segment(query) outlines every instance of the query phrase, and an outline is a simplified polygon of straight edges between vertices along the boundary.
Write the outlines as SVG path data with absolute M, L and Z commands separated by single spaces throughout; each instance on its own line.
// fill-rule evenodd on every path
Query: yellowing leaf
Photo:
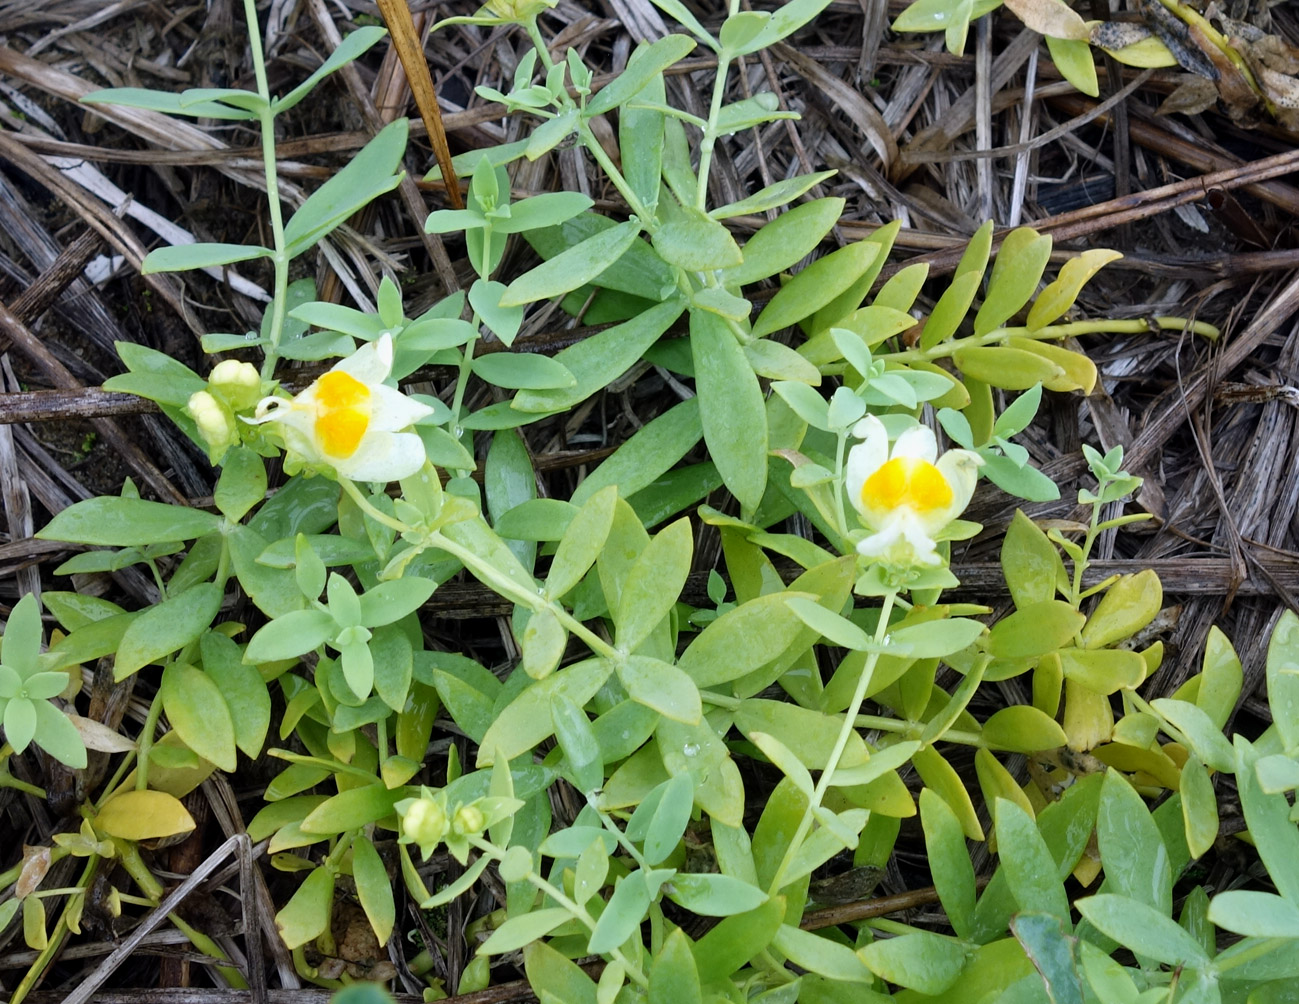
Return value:
M 1063 726 L 1067 736 L 1069 748 L 1075 750 L 1088 750 L 1109 739 L 1114 727 L 1113 712 L 1107 696 L 1097 692 L 1070 678 L 1066 678 L 1064 682 L 1065 692 L 1065 702 Z
M 1103 22 L 1096 25 L 1091 32 L 1091 44 L 1103 49 L 1123 64 L 1143 68 L 1159 68 L 1179 65 L 1177 59 L 1167 46 L 1143 26 L 1124 22 Z
M 1159 611 L 1162 603 L 1162 586 L 1157 574 L 1152 570 L 1148 569 L 1134 575 L 1125 575 L 1109 588 L 1082 630 L 1083 646 L 1089 649 L 1099 649 L 1130 637 L 1151 622 Z
M 1028 705 L 1014 705 L 998 711 L 984 723 L 982 737 L 989 748 L 1025 752 L 1058 748 L 1066 743 L 1066 735 L 1058 723 L 1038 709 Z
M 325 931 L 330 920 L 335 880 L 334 873 L 327 868 L 320 867 L 313 870 L 284 907 L 276 916 L 276 922 L 286 946 L 292 950 L 317 937 Z
M 975 752 L 975 767 L 978 780 L 986 805 L 991 809 L 999 798 L 1015 801 L 1030 817 L 1035 815 L 1028 797 L 1006 768 L 984 747 Z
M 1078 14 L 1060 0 L 1005 0 L 1005 6 L 1015 13 L 1026 26 L 1046 36 L 1064 39 L 1089 40 L 1091 31 Z
M 196 823 L 183 805 L 176 797 L 161 791 L 145 790 L 132 790 L 121 793 L 108 801 L 93 821 L 96 830 L 105 835 L 135 841 L 168 837 L 194 829 Z
M 970 839 L 980 841 L 984 839 L 984 833 L 964 783 L 954 769 L 933 747 L 929 746 L 913 754 L 912 763 L 924 783 L 945 801 L 955 814 L 966 836 Z
M 1049 260 L 1052 238 L 1048 235 L 1040 235 L 1030 227 L 1019 227 L 1006 236 L 996 257 L 988 284 L 988 291 L 974 321 L 975 335 L 983 335 L 1003 324 L 1028 302 L 1033 294 Z
M 1006 534 L 1001 553 L 1001 564 L 1011 594 L 1017 608 L 1052 600 L 1055 596 L 1057 583 L 1066 581 L 1063 563 L 1058 551 L 1039 527 L 1020 510 L 1016 510 Z
M 1139 685 L 1145 677 L 1145 661 L 1138 653 L 1126 650 L 1103 649 L 1093 650 L 1066 648 L 1059 651 L 1065 678 L 1099 694 L 1110 694 L 1120 689 L 1133 688 Z
M 1046 384 L 1064 377 L 1064 371 L 1053 362 L 1034 352 L 1001 346 L 974 346 L 957 350 L 953 355 L 953 360 L 966 376 L 1006 390 L 1026 390 L 1039 383 Z
M 1060 375 L 1042 382 L 1046 389 L 1059 392 L 1080 390 L 1085 394 L 1090 394 L 1094 388 L 1098 375 L 1096 366 L 1085 354 L 1065 348 L 1061 345 L 1012 336 L 1005 341 L 1008 346 L 1036 354 L 1059 367 Z
M 1113 250 L 1096 248 L 1085 251 L 1063 265 L 1056 279 L 1045 288 L 1034 303 L 1028 315 L 1027 324 L 1030 331 L 1036 331 L 1056 320 L 1072 307 L 1083 286 L 1105 265 L 1122 257 L 1121 253 Z

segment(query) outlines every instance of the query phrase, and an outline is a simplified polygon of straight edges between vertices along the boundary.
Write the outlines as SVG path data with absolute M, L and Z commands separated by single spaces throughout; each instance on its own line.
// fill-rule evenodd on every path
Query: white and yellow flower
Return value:
M 340 477 L 355 481 L 388 482 L 415 474 L 425 462 L 426 451 L 418 434 L 403 431 L 433 411 L 384 383 L 392 370 L 393 350 L 391 337 L 386 334 L 342 360 L 292 399 L 268 397 L 259 402 L 253 424 L 276 423 L 286 446 L 303 464 L 331 467 Z
M 890 451 L 886 427 L 875 416 L 866 416 L 852 431 L 863 440 L 849 451 L 846 467 L 845 484 L 850 500 L 872 533 L 857 544 L 858 553 L 894 566 L 937 565 L 941 560 L 935 549 L 935 535 L 963 511 L 971 499 L 982 460 L 976 453 L 959 449 L 950 450 L 938 458 L 936 438 L 929 428 L 919 425 L 902 432 Z

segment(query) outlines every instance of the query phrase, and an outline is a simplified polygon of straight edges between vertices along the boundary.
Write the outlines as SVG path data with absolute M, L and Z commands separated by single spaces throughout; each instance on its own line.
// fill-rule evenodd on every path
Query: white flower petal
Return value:
M 345 373 L 365 384 L 372 386 L 381 383 L 388 378 L 392 368 L 393 356 L 392 336 L 385 334 L 378 339 L 365 344 L 350 356 L 341 360 L 333 366 L 331 370 Z
M 845 488 L 851 503 L 858 511 L 862 511 L 861 493 L 864 484 L 888 459 L 887 431 L 881 422 L 872 415 L 856 423 L 853 432 L 863 438 L 862 442 L 853 446 L 849 451 L 845 467 Z
M 900 528 L 903 536 L 912 549 L 912 560 L 919 564 L 932 566 L 939 564 L 941 560 L 935 549 L 936 543 L 920 519 L 901 520 Z
M 867 558 L 875 558 L 895 566 L 920 565 L 935 565 L 941 561 L 935 550 L 935 542 L 927 532 L 923 522 L 909 508 L 899 508 L 893 512 L 877 532 L 863 539 L 857 546 L 858 552 Z
M 371 387 L 372 394 L 371 405 L 371 430 L 395 432 L 405 429 L 433 413 L 433 409 L 409 397 L 396 389 L 381 385 Z
M 381 482 L 385 483 L 413 475 L 424 465 L 426 453 L 422 440 L 415 433 L 398 433 L 370 430 L 362 440 L 353 456 L 335 465 L 335 469 L 340 476 L 356 481 Z
M 290 407 L 282 409 L 272 418 L 278 423 L 281 436 L 286 447 L 310 461 L 323 458 L 323 454 L 316 440 L 313 413 L 304 409 Z
M 973 495 L 978 478 L 978 469 L 985 461 L 977 454 L 963 449 L 954 449 L 946 452 L 935 464 L 952 489 L 953 497 L 950 505 L 943 510 L 944 521 L 943 525 L 960 515 L 967 507 Z
M 933 465 L 937 457 L 937 442 L 933 431 L 926 426 L 918 425 L 904 431 L 895 442 L 890 457 L 907 457 L 925 461 Z

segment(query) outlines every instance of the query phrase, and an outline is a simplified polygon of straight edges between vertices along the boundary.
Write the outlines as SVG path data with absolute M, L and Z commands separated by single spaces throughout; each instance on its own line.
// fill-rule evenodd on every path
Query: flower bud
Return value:
M 521 23 L 545 10 L 555 6 L 556 0 L 488 0 L 483 8 L 485 12 L 501 18 Z
M 485 818 L 483 812 L 476 805 L 472 804 L 461 806 L 456 810 L 452 825 L 454 832 L 459 835 L 469 835 L 481 832 L 485 824 Z
M 402 833 L 409 841 L 418 845 L 426 859 L 446 835 L 449 829 L 447 815 L 443 807 L 436 801 L 430 798 L 421 798 L 412 801 L 407 807 L 402 818 Z
M 198 391 L 190 397 L 185 410 L 195 422 L 199 433 L 207 447 L 209 458 L 212 463 L 218 463 L 228 450 L 239 441 L 235 420 L 230 408 L 207 391 Z
M 249 363 L 236 360 L 226 360 L 219 363 L 209 374 L 209 389 L 226 400 L 234 411 L 241 411 L 254 407 L 262 395 L 262 383 L 260 374 L 256 367 Z

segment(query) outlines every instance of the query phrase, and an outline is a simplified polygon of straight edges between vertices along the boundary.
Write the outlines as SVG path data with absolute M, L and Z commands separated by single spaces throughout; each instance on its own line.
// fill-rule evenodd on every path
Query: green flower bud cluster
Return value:
M 447 789 L 432 790 L 422 786 L 420 797 L 401 800 L 394 806 L 401 820 L 399 843 L 417 845 L 425 861 L 442 844 L 462 864 L 467 861 L 472 839 L 484 834 L 488 828 L 517 811 L 524 804 L 516 798 L 496 796 L 483 796 L 466 803 L 448 804 Z
M 482 13 L 486 13 L 507 21 L 522 23 L 555 6 L 557 0 L 488 0 L 483 9 Z
M 235 360 L 225 360 L 218 364 L 209 375 L 207 389 L 193 393 L 184 410 L 195 422 L 200 435 L 207 447 L 210 461 L 214 464 L 220 463 L 229 449 L 240 442 L 240 432 L 236 417 L 241 412 L 251 412 L 264 394 L 260 372 L 252 364 Z

